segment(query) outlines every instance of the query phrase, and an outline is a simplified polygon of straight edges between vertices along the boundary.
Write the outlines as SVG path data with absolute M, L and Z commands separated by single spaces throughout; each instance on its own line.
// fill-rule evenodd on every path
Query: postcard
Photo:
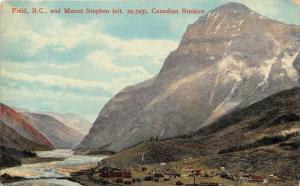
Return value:
M 300 0 L 103 0 L 0 0 L 0 76 L 0 183 L 6 186 L 27 186 L 64 185 L 69 186 L 88 185 L 180 186 L 279 185 L 300 185 L 300 153 L 299 149 L 300 137 Z

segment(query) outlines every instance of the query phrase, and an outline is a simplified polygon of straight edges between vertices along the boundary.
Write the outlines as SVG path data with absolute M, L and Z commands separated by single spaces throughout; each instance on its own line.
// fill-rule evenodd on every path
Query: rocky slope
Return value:
M 85 119 L 81 117 L 76 114 L 72 113 L 62 114 L 51 112 L 40 112 L 38 113 L 48 115 L 53 117 L 59 121 L 63 123 L 67 126 L 72 128 L 76 130 L 84 135 L 88 134 L 90 127 L 91 129 L 92 123 Z
M 23 115 L 17 112 L 11 108 L 6 105 L 2 104 L 0 106 L 0 126 L 1 130 L 0 145 L 8 147 L 23 150 L 49 150 L 54 148 L 54 146 L 47 137 L 46 137 L 32 126 L 32 124 L 24 119 Z
M 1 121 L 0 122 L 0 129 L 1 133 L 0 138 L 0 146 L 17 149 L 20 150 L 50 150 L 50 148 L 32 141 L 24 137 L 23 137 L 14 130 Z
M 193 24 L 189 25 L 183 36 L 178 48 L 167 57 L 159 74 L 151 79 L 136 85 L 125 88 L 111 99 L 101 111 L 92 128 L 81 144 L 76 147 L 78 152 L 92 151 L 96 152 L 103 151 L 112 151 L 117 152 L 150 138 L 167 138 L 190 133 L 207 125 L 223 115 L 236 108 L 243 107 L 260 100 L 276 92 L 300 85 L 299 77 L 300 67 L 300 26 L 284 24 L 257 14 L 242 4 L 234 3 L 228 3 L 213 10 L 202 16 Z
M 22 114 L 27 121 L 31 123 L 33 127 L 42 133 L 54 144 L 55 148 L 71 148 L 75 145 L 79 143 L 84 138 L 83 134 L 72 128 L 67 126 L 63 123 L 51 116 L 43 114 L 24 112 Z
M 178 161 L 193 158 L 193 164 L 198 164 L 212 168 L 226 167 L 236 173 L 240 172 L 265 175 L 275 174 L 284 181 L 291 180 L 296 181 L 300 179 L 299 161 L 300 127 L 300 89 L 299 87 L 277 93 L 258 102 L 242 109 L 238 109 L 220 118 L 216 121 L 200 130 L 189 135 L 158 141 L 147 142 L 121 152 L 104 160 L 102 166 L 106 166 L 129 167 L 144 164 L 151 164 L 163 162 Z M 142 156 L 144 156 L 144 160 L 142 162 Z

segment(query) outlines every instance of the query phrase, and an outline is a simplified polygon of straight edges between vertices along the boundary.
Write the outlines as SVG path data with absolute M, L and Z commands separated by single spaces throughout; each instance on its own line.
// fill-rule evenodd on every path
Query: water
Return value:
M 20 176 L 28 178 L 33 178 L 38 180 L 32 180 L 10 183 L 12 184 L 4 184 L 6 185 L 19 186 L 28 185 L 43 186 L 47 185 L 52 186 L 57 185 L 76 186 L 81 184 L 72 182 L 67 180 L 61 179 L 54 179 L 57 178 L 64 177 L 68 177 L 70 172 L 72 172 L 90 168 L 94 166 L 99 162 L 107 156 L 95 156 L 77 155 L 73 155 L 72 150 L 67 149 L 57 149 L 59 150 L 47 151 L 40 151 L 36 152 L 39 157 L 51 157 L 66 158 L 62 161 L 46 162 L 30 164 L 24 164 L 20 166 L 16 167 L 8 168 L 0 170 L 0 174 L 6 173 L 13 176 Z M 45 178 L 52 178 L 50 179 L 44 179 Z M 42 179 L 37 179 L 41 177 Z
M 7 186 L 81 186 L 81 185 L 75 182 L 72 182 L 68 180 L 58 179 L 41 179 L 37 180 L 32 180 L 17 182 L 6 184 L 4 185 Z

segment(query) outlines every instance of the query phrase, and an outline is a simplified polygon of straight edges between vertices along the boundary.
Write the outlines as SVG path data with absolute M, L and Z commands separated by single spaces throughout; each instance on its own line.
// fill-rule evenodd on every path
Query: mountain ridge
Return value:
M 92 124 L 89 121 L 82 117 L 74 113 L 67 113 L 63 114 L 52 112 L 35 112 L 35 113 L 48 115 L 53 117 L 59 121 L 65 124 L 65 125 L 74 129 L 81 133 L 82 135 L 86 135 L 89 131 L 90 128 Z
M 50 140 L 38 131 L 29 123 L 28 123 L 20 113 L 18 113 L 6 105 L 5 105 L 1 103 L 1 109 L 0 113 L 1 125 L 6 125 L 1 128 L 6 129 L 2 131 L 1 131 L 3 138 L 6 134 L 3 132 L 7 131 L 11 131 L 11 133 L 16 133 L 23 137 L 18 137 L 21 138 L 27 139 L 27 141 L 31 141 L 32 144 L 37 144 L 37 146 L 45 146 L 45 148 L 52 149 L 54 148 L 54 145 L 49 141 Z
M 26 110 L 18 108 L 14 109 L 6 105 L 1 104 L 1 110 L 0 114 L 1 124 L 1 145 L 8 147 L 14 148 L 20 150 L 29 150 L 63 148 L 71 148 L 75 145 L 79 143 L 83 139 L 84 135 L 76 129 L 75 129 L 60 121 L 53 116 L 45 114 L 40 113 L 30 112 Z M 81 117 L 73 115 L 68 115 L 69 118 L 75 118 L 75 120 Z M 52 115 L 58 116 L 64 116 L 63 114 L 59 115 L 59 114 L 52 113 Z M 42 146 L 46 144 L 47 148 Z M 72 121 L 67 124 L 71 125 Z
M 75 148 L 77 152 L 96 151 L 109 151 L 118 152 L 152 137 L 167 138 L 190 133 L 207 125 L 234 109 L 247 106 L 277 92 L 294 87 L 299 85 L 299 70 L 300 26 L 283 24 L 260 15 L 240 4 L 234 3 L 221 6 L 200 17 L 195 23 L 188 26 L 177 49 L 167 57 L 159 74 L 149 80 L 125 88 L 117 94 L 104 106 L 89 133 L 82 142 Z

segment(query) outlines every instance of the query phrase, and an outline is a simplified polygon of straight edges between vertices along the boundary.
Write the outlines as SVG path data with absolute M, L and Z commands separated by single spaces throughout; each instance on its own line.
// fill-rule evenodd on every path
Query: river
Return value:
M 73 155 L 73 151 L 68 149 L 56 149 L 58 150 L 46 151 L 37 151 L 37 156 L 42 157 L 52 157 L 65 158 L 64 160 L 60 161 L 46 162 L 30 164 L 24 164 L 20 166 L 9 168 L 4 169 L 0 170 L 0 175 L 4 173 L 14 176 L 21 176 L 27 178 L 31 178 L 31 180 L 16 182 L 3 185 L 12 186 L 26 186 L 28 185 L 43 186 L 47 185 L 52 186 L 64 185 L 65 186 L 76 186 L 80 185 L 80 184 L 63 179 L 56 179 L 63 177 L 68 177 L 70 172 L 72 172 L 93 167 L 99 162 L 107 156 L 97 156 L 77 155 Z

